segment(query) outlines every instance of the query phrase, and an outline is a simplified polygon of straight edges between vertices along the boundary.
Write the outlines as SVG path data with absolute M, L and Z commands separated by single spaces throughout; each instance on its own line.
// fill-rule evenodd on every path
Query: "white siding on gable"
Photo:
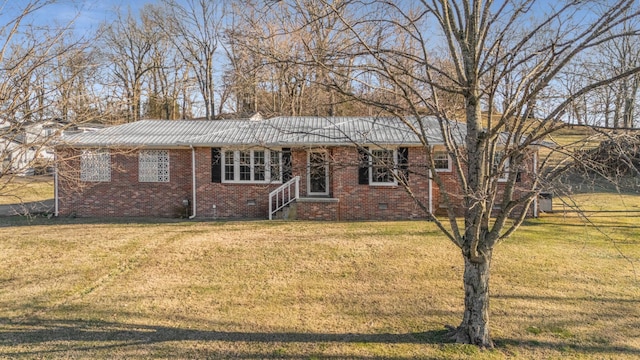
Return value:
M 94 182 L 107 182 L 111 181 L 111 158 L 109 150 L 101 149 L 97 150 L 86 150 L 81 153 L 81 173 L 80 175 L 81 181 Z
M 170 165 L 169 150 L 141 150 L 139 153 L 139 182 L 170 182 Z

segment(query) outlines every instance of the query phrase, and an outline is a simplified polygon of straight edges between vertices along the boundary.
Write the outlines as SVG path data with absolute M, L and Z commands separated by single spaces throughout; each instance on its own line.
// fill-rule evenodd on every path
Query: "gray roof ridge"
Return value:
M 196 139 L 217 134 L 222 134 L 226 132 L 234 131 L 237 129 L 247 128 L 254 124 L 259 122 L 259 121 L 243 119 L 241 120 L 236 119 L 232 120 L 224 120 L 222 121 L 237 122 L 241 124 L 236 127 L 221 129 L 223 130 L 213 131 L 201 134 L 191 136 L 183 140 L 176 141 L 174 144 L 179 145 L 195 145 L 199 144 Z
M 347 118 L 348 120 L 343 121 L 336 123 L 330 122 L 330 124 L 321 128 L 311 129 L 313 130 L 303 132 L 301 131 L 293 131 L 286 134 L 291 136 L 282 140 L 285 141 L 292 141 L 296 139 L 301 139 L 302 137 L 312 135 L 323 136 L 320 132 L 327 129 L 334 128 L 340 131 L 347 139 L 351 140 L 347 135 L 346 137 L 345 131 L 341 130 L 338 126 L 344 124 L 352 122 L 359 117 L 324 117 L 302 116 L 298 116 L 297 118 L 317 118 L 329 120 L 327 119 L 332 118 Z M 278 117 L 281 118 L 289 118 L 287 117 Z M 323 137 L 330 138 L 329 136 L 325 136 Z M 295 116 L 290 118 L 296 118 Z
M 402 122 L 413 124 L 423 121 L 427 131 L 425 135 L 437 143 L 441 142 L 436 126 L 437 120 L 432 116 L 418 117 L 368 116 L 277 116 L 259 121 L 246 119 L 206 121 L 189 119 L 179 120 L 146 119 L 120 126 L 108 127 L 92 132 L 65 135 L 61 140 L 68 141 L 68 145 L 93 146 L 173 146 L 177 147 L 212 146 L 236 146 L 255 145 L 268 146 L 293 145 L 297 146 L 306 144 L 319 146 L 341 144 L 418 144 L 420 135 L 409 127 L 402 126 Z M 449 120 L 454 136 L 465 129 L 456 130 L 458 122 Z
M 362 143 L 366 143 L 377 144 L 379 141 L 372 140 L 369 135 L 373 131 L 375 126 L 381 126 L 395 130 L 410 135 L 415 135 L 415 132 L 407 128 L 400 128 L 389 123 L 389 121 L 402 121 L 399 117 L 389 116 L 279 116 L 272 119 L 279 118 L 283 120 L 290 119 L 296 119 L 300 120 L 307 119 L 324 119 L 330 123 L 326 126 L 310 129 L 306 129 L 303 131 L 290 131 L 284 133 L 290 136 L 281 141 L 288 142 L 295 140 L 302 140 L 304 137 L 313 135 L 333 140 L 342 139 L 347 140 L 353 144 Z M 359 121 L 368 123 L 372 126 L 366 131 L 357 131 L 353 134 L 349 134 L 341 125 L 357 122 Z M 328 129 L 334 129 L 343 135 L 341 137 L 331 136 L 321 133 Z M 334 122 L 332 120 L 343 120 Z M 379 120 L 387 120 L 385 121 L 377 121 Z

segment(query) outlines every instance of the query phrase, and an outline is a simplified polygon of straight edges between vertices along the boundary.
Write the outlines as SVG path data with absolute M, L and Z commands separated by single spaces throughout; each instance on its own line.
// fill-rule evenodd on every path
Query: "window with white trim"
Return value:
M 223 182 L 259 183 L 280 182 L 282 178 L 282 152 L 271 150 L 225 150 L 222 158 Z
M 434 152 L 433 153 L 433 158 L 435 169 L 438 172 L 446 172 L 451 171 L 451 164 L 450 157 L 447 152 L 443 151 L 436 151 Z
M 394 185 L 397 183 L 395 178 L 396 166 L 396 150 L 380 149 L 374 149 L 369 151 L 371 152 L 370 162 L 369 181 L 371 185 Z
M 235 152 L 233 151 L 225 151 L 224 159 L 223 164 L 224 162 L 224 180 L 227 181 L 234 181 L 235 179 Z
M 169 150 L 141 150 L 139 153 L 139 182 L 170 182 L 170 163 Z
M 508 180 L 509 170 L 509 158 L 502 159 L 506 156 L 505 155 L 504 151 L 496 151 L 494 155 L 494 160 L 492 166 L 492 170 L 494 173 L 499 172 L 498 181 L 503 182 Z
M 96 150 L 84 150 L 81 154 L 81 170 L 80 177 L 81 181 L 94 182 L 111 182 L 111 162 L 110 151 L 107 149 L 98 149 Z
M 282 180 L 282 152 L 278 151 L 270 151 L 269 169 L 270 179 L 273 182 L 277 182 Z

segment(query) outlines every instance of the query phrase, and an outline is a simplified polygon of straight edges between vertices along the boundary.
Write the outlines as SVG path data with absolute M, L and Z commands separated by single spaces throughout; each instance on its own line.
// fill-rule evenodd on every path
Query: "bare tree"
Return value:
M 362 104 L 357 104 L 331 87 L 333 83 L 340 82 L 340 86 L 346 88 L 352 83 L 343 79 L 349 79 L 349 64 L 355 59 L 342 49 L 351 43 L 338 28 L 342 19 L 351 18 L 347 7 L 339 6 L 342 2 L 335 2 L 336 8 L 331 8 L 321 2 L 310 0 L 288 4 L 284 2 L 268 2 L 265 10 L 254 4 L 243 2 L 234 3 L 233 25 L 228 27 L 225 34 L 226 42 L 225 48 L 231 65 L 226 77 L 234 84 L 239 113 L 260 112 L 266 115 L 309 115 L 322 116 L 358 114 L 362 112 Z M 309 66 L 319 62 L 323 63 L 324 67 Z
M 635 74 L 623 78 L 616 82 L 604 86 L 573 100 L 565 113 L 566 121 L 580 125 L 603 126 L 607 128 L 623 128 L 627 129 L 635 127 L 634 120 L 640 113 L 637 106 L 639 98 L 640 74 Z M 616 77 L 640 65 L 640 38 L 628 36 L 616 38 L 598 45 L 580 55 L 580 60 L 567 67 L 557 79 L 564 89 L 557 92 L 557 96 L 561 97 L 566 93 L 572 93 L 589 83 L 596 82 L 612 77 Z M 631 32 L 638 27 L 638 19 L 628 19 L 615 31 L 624 31 Z
M 118 88 L 122 96 L 126 101 L 127 121 L 138 121 L 141 116 L 143 96 L 143 85 L 147 75 L 155 66 L 151 58 L 152 50 L 159 40 L 159 34 L 153 31 L 150 19 L 143 12 L 140 20 L 136 19 L 129 8 L 127 15 L 120 15 L 112 24 L 104 24 L 100 32 L 104 46 L 102 50 L 105 66 L 114 79 L 107 86 Z
M 607 108 L 603 109 L 609 118 L 607 122 L 614 128 L 634 128 L 634 118 L 639 114 L 637 107 L 640 85 L 640 74 L 634 74 L 602 90 L 606 94 L 610 96 L 604 104 Z M 640 66 L 640 39 L 636 37 L 622 37 L 600 45 L 595 55 L 599 60 L 590 70 L 599 77 L 614 76 L 634 68 Z M 632 31 L 639 24 L 636 18 L 634 22 L 628 21 L 621 26 L 624 31 Z
M 95 84 L 99 81 L 97 77 L 99 70 L 97 63 L 95 51 L 84 47 L 79 47 L 72 44 L 67 44 L 63 41 L 57 48 L 72 47 L 67 51 L 61 52 L 46 69 L 48 76 L 47 84 L 53 91 L 52 96 L 54 100 L 55 110 L 54 116 L 66 122 L 74 123 L 102 121 L 99 107 L 100 99 L 95 90 Z
M 35 24 L 35 15 L 47 9 L 54 1 L 48 0 L 32 0 L 19 3 L 2 2 L 0 6 L 0 16 L 5 22 L 0 24 L 0 33 L 2 37 L 0 44 L 0 128 L 0 176 L 0 195 L 6 195 L 7 188 L 15 175 L 29 172 L 41 166 L 51 165 L 53 155 L 49 151 L 56 135 L 73 124 L 56 121 L 56 117 L 69 103 L 68 99 L 58 99 L 62 84 L 54 79 L 52 73 L 60 70 L 58 60 L 80 51 L 84 45 L 82 40 L 72 40 L 70 32 L 71 24 L 55 27 Z
M 259 13 L 254 6 L 246 6 L 243 2 L 234 3 L 234 24 L 226 31 L 227 43 L 226 49 L 231 65 L 230 72 L 227 77 L 233 82 L 240 115 L 246 115 L 251 112 L 260 112 L 268 116 L 285 114 L 303 115 L 304 103 L 311 77 L 310 69 L 296 63 L 278 61 L 282 53 L 298 59 L 304 58 L 303 44 L 293 38 L 295 34 L 290 29 L 290 17 L 296 15 L 287 7 L 274 4 L 279 10 L 268 13 Z M 277 36 L 268 36 L 274 32 L 278 32 Z
M 320 57 L 312 59 L 313 65 L 342 79 L 331 84 L 335 91 L 403 119 L 406 127 L 419 136 L 429 157 L 428 174 L 438 186 L 446 206 L 446 220 L 433 216 L 436 224 L 461 251 L 464 261 L 464 313 L 460 325 L 451 328 L 451 337 L 457 341 L 487 347 L 494 346 L 489 331 L 489 283 L 492 255 L 496 244 L 508 237 L 522 224 L 543 185 L 567 169 L 567 162 L 576 157 L 570 152 L 566 153 L 567 161 L 557 161 L 550 157 L 539 159 L 537 150 L 548 136 L 566 125 L 562 118 L 574 103 L 596 89 L 626 81 L 640 71 L 637 64 L 599 79 L 590 79 L 567 93 L 558 85 L 562 75 L 580 60 L 580 56 L 598 46 L 639 37 L 638 28 L 623 26 L 640 15 L 635 0 L 616 0 L 603 3 L 597 2 L 568 1 L 555 4 L 533 0 L 502 1 L 448 0 L 430 0 L 418 2 L 358 1 L 335 1 L 317 0 L 326 10 L 299 24 L 298 31 L 305 32 L 330 14 L 340 20 L 332 31 L 340 31 L 346 42 L 341 51 L 355 59 L 346 71 L 336 71 L 336 64 Z M 459 181 L 458 189 L 447 189 L 435 168 L 430 132 L 419 119 L 425 112 L 439 118 L 439 130 Z M 311 64 L 294 56 L 282 56 L 278 61 L 298 65 Z M 279 1 L 278 6 L 300 9 L 306 1 Z M 370 92 L 357 89 L 374 89 L 385 96 L 362 96 Z M 555 165 L 544 172 L 538 171 L 553 161 Z M 463 200 L 464 208 L 456 208 L 457 197 Z M 415 196 L 416 201 L 426 212 L 429 208 Z M 344 17 L 346 6 L 353 18 Z M 275 11 L 269 2 L 264 11 Z M 412 189 L 404 183 L 410 195 Z M 533 162 L 536 168 L 526 167 Z
M 180 119 L 184 113 L 180 108 L 180 99 L 193 84 L 190 78 L 190 67 L 180 55 L 180 51 L 176 48 L 175 43 L 171 38 L 173 35 L 165 31 L 165 24 L 175 20 L 167 16 L 164 6 L 146 5 L 141 11 L 142 16 L 151 19 L 148 31 L 158 34 L 157 40 L 152 46 L 149 57 L 151 65 L 151 70 L 148 74 L 146 84 L 148 89 L 144 109 L 145 118 L 166 119 Z
M 205 118 L 210 120 L 214 118 L 223 106 L 222 102 L 216 107 L 216 71 L 218 51 L 222 29 L 224 10 L 220 2 L 201 0 L 188 0 L 184 3 L 173 0 L 162 0 L 162 6 L 156 9 L 156 26 L 162 29 L 168 41 L 172 42 L 175 50 L 180 54 L 182 61 L 188 65 L 194 76 L 199 93 L 202 99 Z

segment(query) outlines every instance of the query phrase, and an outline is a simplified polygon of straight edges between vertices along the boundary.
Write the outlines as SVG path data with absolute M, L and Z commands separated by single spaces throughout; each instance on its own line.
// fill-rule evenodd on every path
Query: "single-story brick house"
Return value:
M 226 120 L 214 121 L 192 120 L 145 120 L 102 129 L 94 132 L 65 136 L 56 148 L 58 161 L 55 194 L 56 215 L 89 217 L 132 216 L 209 218 L 214 219 L 271 218 L 284 212 L 292 218 L 316 220 L 393 220 L 428 218 L 429 214 L 419 207 L 398 181 L 407 181 L 413 192 L 426 206 L 431 214 L 442 210 L 439 188 L 427 173 L 427 153 L 416 135 L 397 119 L 366 117 L 278 117 L 264 120 Z M 449 191 L 455 192 L 457 178 L 443 144 L 437 120 L 430 117 L 420 119 L 427 131 L 438 172 Z M 529 167 L 522 170 L 522 181 L 532 178 L 535 168 L 533 159 Z M 457 136 L 463 136 L 464 127 L 452 122 Z

